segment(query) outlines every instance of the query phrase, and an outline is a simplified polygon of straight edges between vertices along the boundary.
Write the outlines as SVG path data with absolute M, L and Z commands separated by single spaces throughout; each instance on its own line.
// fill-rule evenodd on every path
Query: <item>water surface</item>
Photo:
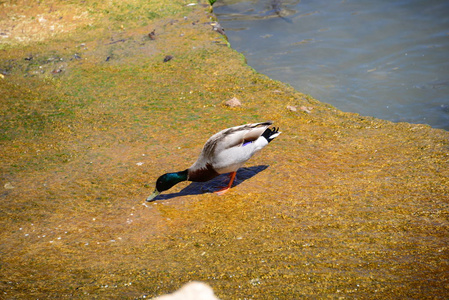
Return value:
M 220 0 L 214 6 L 214 11 L 226 32 L 232 47 L 245 55 L 250 66 L 274 79 L 289 83 L 298 90 L 345 111 L 355 112 L 388 120 L 428 124 L 436 128 L 449 129 L 449 1 L 426 1 L 422 0 L 406 1 L 362 1 L 358 0 L 332 1 L 316 0 L 312 1 L 286 0 Z

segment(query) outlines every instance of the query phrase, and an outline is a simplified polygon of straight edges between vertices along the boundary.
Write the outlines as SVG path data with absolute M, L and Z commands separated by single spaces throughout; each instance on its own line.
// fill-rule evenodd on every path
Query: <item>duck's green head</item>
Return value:
M 188 171 L 186 170 L 184 171 L 171 173 L 167 173 L 159 177 L 156 182 L 156 187 L 154 191 L 146 200 L 148 202 L 153 201 L 154 198 L 160 194 L 160 193 L 169 189 L 178 183 L 187 180 L 188 175 Z

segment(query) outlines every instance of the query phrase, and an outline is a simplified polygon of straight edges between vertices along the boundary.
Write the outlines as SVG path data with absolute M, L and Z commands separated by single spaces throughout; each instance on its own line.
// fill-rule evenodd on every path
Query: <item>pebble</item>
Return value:
M 5 184 L 4 187 L 6 189 L 14 189 L 14 186 L 9 182 Z
M 225 102 L 225 105 L 229 107 L 239 107 L 243 104 L 240 101 L 240 100 L 235 97 L 233 97 L 233 98 Z
M 167 57 L 166 55 L 163 61 L 163 62 L 167 62 L 173 59 L 175 57 L 171 55 L 167 55 Z
M 305 112 L 310 114 L 312 112 L 313 108 L 314 107 L 309 107 L 301 106 L 300 109 Z

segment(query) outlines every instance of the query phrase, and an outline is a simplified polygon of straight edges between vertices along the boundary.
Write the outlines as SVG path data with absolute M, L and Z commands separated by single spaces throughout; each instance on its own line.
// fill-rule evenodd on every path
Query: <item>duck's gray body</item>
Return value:
M 213 135 L 206 143 L 198 159 L 189 169 L 189 175 L 188 180 L 195 181 L 208 181 L 201 178 L 209 177 L 204 173 L 217 173 L 217 175 L 236 171 L 256 153 L 268 144 L 268 140 L 262 135 L 273 122 L 269 121 L 268 122 L 249 124 L 234 127 L 223 130 Z

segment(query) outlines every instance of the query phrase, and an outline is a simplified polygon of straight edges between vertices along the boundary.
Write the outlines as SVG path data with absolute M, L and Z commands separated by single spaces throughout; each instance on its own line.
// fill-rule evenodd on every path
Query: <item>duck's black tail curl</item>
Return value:
M 270 142 L 280 134 L 282 132 L 279 132 L 279 128 L 274 127 L 272 128 L 267 128 L 262 135 L 268 142 Z

